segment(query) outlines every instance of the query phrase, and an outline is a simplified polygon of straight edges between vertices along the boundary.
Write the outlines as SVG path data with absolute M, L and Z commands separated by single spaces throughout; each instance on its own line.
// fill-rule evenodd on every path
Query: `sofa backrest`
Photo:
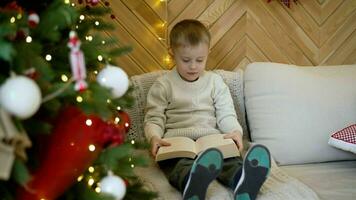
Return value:
M 125 110 L 129 115 L 131 119 L 131 126 L 129 132 L 127 136 L 127 140 L 137 140 L 141 141 L 145 139 L 144 134 L 144 115 L 146 104 L 146 100 L 147 94 L 150 88 L 156 79 L 166 73 L 168 71 L 162 70 L 133 76 L 130 79 L 131 83 L 134 88 L 133 95 L 135 101 L 133 107 Z M 246 120 L 245 115 L 245 110 L 243 94 L 243 70 L 238 70 L 234 72 L 230 71 L 220 70 L 213 70 L 221 76 L 229 88 L 231 95 L 233 99 L 236 112 L 240 123 L 243 129 L 244 133 L 244 139 L 249 141 L 249 135 L 247 132 Z

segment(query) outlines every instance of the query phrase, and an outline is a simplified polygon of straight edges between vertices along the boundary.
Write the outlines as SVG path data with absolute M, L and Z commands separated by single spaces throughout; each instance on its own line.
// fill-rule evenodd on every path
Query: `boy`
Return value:
M 233 106 L 233 102 L 228 88 L 220 76 L 212 72 L 204 71 L 209 52 L 210 34 L 204 25 L 196 20 L 183 20 L 175 25 L 170 34 L 170 50 L 176 65 L 170 72 L 157 79 L 149 91 L 147 98 L 147 111 L 145 117 L 145 135 L 151 146 L 151 154 L 155 156 L 159 147 L 171 145 L 162 138 L 177 136 L 183 136 L 195 139 L 205 135 L 214 134 L 224 134 L 224 138 L 232 138 L 241 152 L 243 148 L 242 135 L 242 129 L 239 123 Z M 232 189 L 234 193 L 234 199 L 255 199 L 260 188 L 267 177 L 270 167 L 270 155 L 268 149 L 261 145 L 255 145 L 248 151 L 244 160 L 239 157 L 223 159 L 221 152 L 213 147 L 199 154 L 196 159 L 180 158 L 165 160 L 158 163 L 172 185 L 183 193 L 183 199 L 197 199 L 204 200 L 207 188 L 211 182 L 216 178 L 223 184 Z

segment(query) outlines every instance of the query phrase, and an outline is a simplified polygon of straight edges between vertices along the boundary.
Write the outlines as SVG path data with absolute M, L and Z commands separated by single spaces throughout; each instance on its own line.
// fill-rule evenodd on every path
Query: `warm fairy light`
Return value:
M 125 124 L 125 127 L 129 127 L 129 123 L 127 121 Z
M 84 15 L 80 15 L 79 19 L 82 20 L 86 19 L 85 18 L 85 16 Z
M 106 43 L 103 39 L 102 44 L 104 45 Z
M 159 40 L 161 41 L 165 39 L 161 37 L 158 37 L 158 41 Z
M 92 144 L 88 146 L 89 151 L 93 152 L 93 150 L 94 152 L 96 148 L 95 145 Z
M 66 4 L 69 4 L 70 2 L 70 0 L 64 0 L 65 5 Z
M 101 188 L 100 187 L 96 187 L 95 190 L 98 194 L 99 193 L 101 192 Z
M 75 3 L 72 3 L 71 6 L 74 7 L 75 5 Z
M 121 107 L 119 106 L 118 105 L 116 109 L 119 111 L 121 110 Z
M 89 178 L 88 183 L 89 186 L 92 186 L 95 182 L 96 181 L 92 178 Z
M 68 77 L 64 74 L 61 75 L 61 79 L 63 82 L 67 82 L 68 81 Z
M 27 36 L 26 38 L 26 42 L 29 43 L 33 42 L 32 41 L 32 37 L 31 36 Z
M 85 39 L 89 41 L 92 41 L 93 39 L 94 38 L 90 35 L 88 36 L 86 36 Z
M 99 61 L 102 61 L 103 60 L 103 56 L 101 55 L 100 55 L 97 57 Z
M 172 61 L 171 58 L 171 56 L 170 55 L 166 55 L 163 59 L 163 60 L 166 65 L 170 65 Z
M 85 123 L 86 123 L 87 126 L 91 126 L 92 124 L 92 120 L 91 119 L 87 119 Z
M 83 175 L 80 175 L 77 179 L 78 183 L 79 182 L 83 179 Z
M 98 74 L 98 71 L 96 70 L 95 69 L 93 73 L 96 75 Z
M 77 102 L 80 103 L 84 100 L 83 99 L 81 96 L 77 96 L 76 99 Z
M 131 164 L 131 168 L 134 168 L 136 166 L 133 164 Z
M 111 61 L 113 59 L 109 57 L 108 60 L 109 61 Z
M 135 144 L 135 141 L 133 140 L 131 140 L 131 144 Z
M 74 27 L 77 29 L 80 27 L 77 25 Z
M 165 2 L 167 0 L 160 0 L 160 2 Z
M 45 58 L 47 61 L 51 61 L 52 57 L 50 54 L 47 54 L 45 57 Z
M 111 102 L 111 100 L 109 99 L 107 99 L 107 103 L 110 104 Z
M 99 21 L 95 21 L 95 25 L 98 26 L 100 25 L 100 22 Z
M 92 173 L 95 171 L 94 167 L 92 166 L 91 165 L 88 169 L 89 172 Z
M 119 117 L 115 117 L 114 121 L 116 125 L 117 124 L 120 122 L 120 118 Z
M 133 161 L 132 160 L 131 156 L 129 159 L 129 162 Z
M 10 19 L 10 23 L 14 23 L 16 20 L 16 18 L 15 17 L 11 17 Z
M 17 19 L 21 19 L 22 18 L 22 14 L 20 13 L 17 15 Z
M 163 28 L 166 26 L 166 22 L 164 22 L 159 25 Z

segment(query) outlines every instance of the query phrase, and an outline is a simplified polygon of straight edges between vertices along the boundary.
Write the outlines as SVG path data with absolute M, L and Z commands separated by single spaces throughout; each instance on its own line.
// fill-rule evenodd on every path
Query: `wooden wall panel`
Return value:
M 198 19 L 208 26 L 212 36 L 210 56 L 207 65 L 207 69 L 218 69 L 235 70 L 239 68 L 244 69 L 247 64 L 258 61 L 267 61 L 309 66 L 345 64 L 356 64 L 356 0 L 298 0 L 298 4 L 292 3 L 291 8 L 287 8 L 278 0 L 273 0 L 269 3 L 265 0 L 114 0 L 110 0 L 111 6 L 116 17 L 115 21 L 117 28 L 115 32 L 110 33 L 113 37 L 117 37 L 121 41 L 121 45 L 131 45 L 134 50 L 130 54 L 117 58 L 117 63 L 126 70 L 129 75 L 133 75 L 163 69 L 169 69 L 174 66 L 168 54 L 168 33 L 175 23 L 183 19 L 190 18 Z

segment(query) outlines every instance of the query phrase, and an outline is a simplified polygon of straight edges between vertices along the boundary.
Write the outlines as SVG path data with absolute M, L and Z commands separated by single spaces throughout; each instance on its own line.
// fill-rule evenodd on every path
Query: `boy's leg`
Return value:
M 252 146 L 248 151 L 243 161 L 242 174 L 234 190 L 234 200 L 252 200 L 256 199 L 257 194 L 265 180 L 266 180 L 270 171 L 271 165 L 271 160 L 269 150 L 265 146 L 257 144 Z
M 237 185 L 238 180 L 239 180 L 242 173 L 242 169 L 243 161 L 241 157 L 232 157 L 234 158 L 230 158 L 224 159 L 223 167 L 221 172 L 217 178 L 219 181 L 221 183 L 227 187 L 232 188 L 230 189 L 234 190 L 236 185 Z
M 190 169 L 191 169 L 194 162 L 194 159 L 184 158 L 174 158 L 176 159 L 172 159 L 160 161 L 159 160 L 158 164 L 160 168 L 164 173 L 168 180 L 170 184 L 178 190 L 183 193 L 185 184 L 187 181 L 189 175 Z
M 223 161 L 223 157 L 220 151 L 214 148 L 210 148 L 199 154 L 199 155 L 194 162 L 190 171 L 188 179 L 183 192 L 183 199 L 186 200 L 190 199 L 191 200 L 204 200 L 205 198 L 206 192 L 209 185 L 219 174 L 222 168 Z

